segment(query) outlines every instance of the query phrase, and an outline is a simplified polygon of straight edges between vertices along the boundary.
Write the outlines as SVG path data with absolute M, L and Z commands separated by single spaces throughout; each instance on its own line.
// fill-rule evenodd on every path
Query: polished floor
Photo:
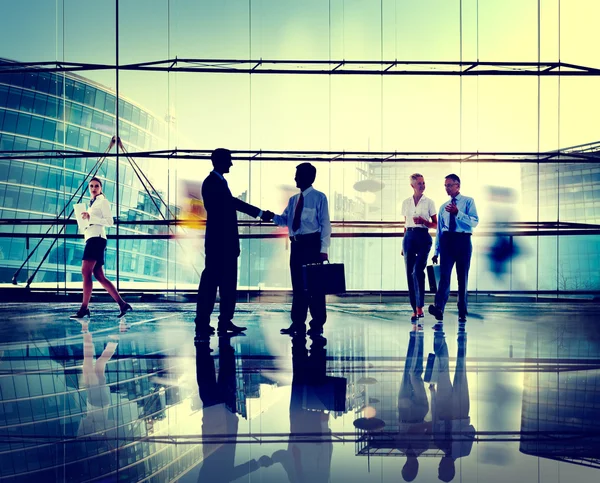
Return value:
M 600 480 L 600 305 L 588 304 L 473 304 L 464 332 L 449 309 L 443 329 L 434 330 L 431 316 L 424 317 L 422 329 L 412 324 L 406 305 L 330 304 L 323 337 L 282 336 L 278 330 L 288 325 L 289 304 L 239 304 L 234 323 L 249 327 L 245 335 L 194 344 L 193 306 L 189 304 L 139 304 L 119 322 L 115 305 L 94 304 L 91 319 L 69 320 L 76 305 L 5 304 L 0 307 L 0 480 L 8 482 L 41 481 L 322 482 L 472 481 L 491 482 L 596 482 Z

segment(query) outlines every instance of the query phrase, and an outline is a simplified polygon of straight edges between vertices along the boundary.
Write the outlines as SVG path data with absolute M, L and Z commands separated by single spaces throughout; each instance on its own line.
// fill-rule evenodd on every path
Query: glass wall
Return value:
M 33 276 L 32 287 L 79 288 L 83 240 L 69 216 L 73 203 L 90 199 L 85 187 L 92 173 L 100 176 L 118 224 L 110 229 L 106 268 L 122 289 L 185 290 L 196 287 L 204 263 L 201 182 L 212 169 L 208 155 L 217 146 L 234 150 L 234 165 L 227 179 L 233 195 L 264 209 L 281 212 L 295 189 L 295 165 L 311 160 L 318 170 L 315 187 L 328 195 L 333 231 L 330 259 L 345 263 L 349 291 L 406 291 L 405 267 L 401 252 L 403 229 L 402 201 L 412 194 L 408 178 L 414 171 L 425 175 L 428 195 L 438 208 L 449 200 L 443 189 L 444 176 L 454 172 L 462 178 L 461 193 L 475 198 L 482 223 L 475 229 L 470 288 L 479 291 L 598 291 L 599 281 L 600 166 L 597 112 L 600 107 L 598 76 L 590 69 L 600 67 L 599 35 L 592 22 L 600 8 L 593 0 L 557 2 L 468 0 L 354 2 L 343 0 L 297 2 L 274 0 L 184 2 L 129 0 L 93 4 L 63 0 L 53 3 L 29 0 L 7 7 L 0 37 L 0 251 L 0 283 L 9 283 L 22 264 L 16 279 L 20 284 Z M 289 242 L 283 230 L 240 215 L 239 287 L 251 289 L 289 289 Z M 110 141 L 118 134 L 126 151 L 117 151 Z

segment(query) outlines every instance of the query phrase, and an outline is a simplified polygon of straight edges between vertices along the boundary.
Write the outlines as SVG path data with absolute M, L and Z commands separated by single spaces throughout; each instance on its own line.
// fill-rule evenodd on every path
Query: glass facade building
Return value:
M 2 151 L 78 151 L 103 152 L 107 150 L 116 131 L 116 105 L 114 92 L 82 77 L 32 71 L 26 74 L 0 74 L 0 145 Z M 0 159 L 0 218 L 20 220 L 64 220 L 83 191 L 83 202 L 88 201 L 87 182 L 94 173 L 103 180 L 103 190 L 109 200 L 115 200 L 116 178 L 116 159 L 108 156 L 96 167 L 99 158 L 20 158 Z M 171 204 L 169 211 L 162 206 L 159 197 L 165 186 L 160 187 L 156 195 L 125 157 L 120 159 L 119 203 L 118 214 L 113 203 L 113 213 L 120 221 L 159 220 L 178 210 Z M 168 258 L 167 240 L 124 239 L 119 246 L 122 258 L 120 276 L 123 281 L 140 282 L 163 282 L 166 278 Z M 166 123 L 128 100 L 119 99 L 120 137 L 128 152 L 154 150 L 166 135 Z M 80 240 L 71 239 L 56 243 L 36 278 L 43 282 L 81 281 L 80 266 L 84 243 Z M 0 281 L 9 282 L 38 239 L 5 237 L 0 238 Z M 121 235 L 163 233 L 163 228 L 131 224 L 120 227 Z M 26 267 L 33 271 L 52 242 L 48 240 L 43 242 Z M 115 272 L 115 244 L 109 242 L 106 268 L 111 277 Z M 182 281 L 195 281 L 195 273 L 188 267 L 181 265 L 179 276 Z M 25 230 L 31 234 L 46 232 L 48 225 L 29 226 Z M 3 227 L 3 233 L 22 232 L 21 227 Z M 143 160 L 136 164 L 143 171 L 148 169 L 148 162 Z M 70 225 L 66 232 L 72 235 L 76 233 L 76 227 Z M 29 276 L 27 268 L 19 277 L 21 281 Z

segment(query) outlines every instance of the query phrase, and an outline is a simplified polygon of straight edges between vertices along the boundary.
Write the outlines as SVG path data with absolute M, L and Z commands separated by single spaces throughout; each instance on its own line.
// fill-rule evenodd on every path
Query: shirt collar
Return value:
M 105 198 L 105 195 L 102 193 L 100 193 L 100 194 L 93 198 L 91 198 L 92 203 L 103 198 Z
M 462 198 L 462 194 L 460 193 L 458 194 L 453 198 L 455 199 L 458 201 L 459 200 Z M 451 197 L 452 200 L 453 197 Z
M 225 181 L 225 180 L 224 176 L 220 173 L 214 170 L 213 169 L 212 173 L 216 174 L 220 179 Z
M 302 190 L 302 195 L 305 196 L 309 193 L 314 190 L 313 186 L 312 185 L 310 186 L 303 191 Z

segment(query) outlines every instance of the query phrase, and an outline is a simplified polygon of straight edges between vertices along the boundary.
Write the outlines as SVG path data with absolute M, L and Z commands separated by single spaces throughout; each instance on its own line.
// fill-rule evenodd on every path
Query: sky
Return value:
M 165 148 L 211 149 L 218 146 L 241 150 L 487 151 L 537 151 L 545 151 L 599 140 L 599 78 L 563 77 L 473 77 L 351 76 L 148 73 L 121 71 L 119 81 L 121 94 L 163 119 L 174 118 L 173 130 L 164 143 Z M 595 24 L 600 15 L 600 2 L 593 0 L 541 0 L 538 46 L 538 0 L 314 0 L 120 0 L 119 5 L 119 62 L 123 64 L 172 58 L 249 59 L 459 60 L 470 61 L 558 61 L 600 67 L 600 31 Z M 77 61 L 116 64 L 115 1 L 45 0 L 0 0 L 3 19 L 0 34 L 0 56 L 22 61 Z M 252 202 L 272 202 L 266 184 L 293 178 L 293 164 L 269 165 L 263 183 L 251 191 Z M 488 165 L 478 170 L 481 180 L 518 177 L 519 169 Z M 240 192 L 249 187 L 250 168 L 232 172 L 230 184 Z M 116 87 L 114 71 L 85 72 L 85 76 L 110 88 Z M 180 163 L 180 177 L 204 176 L 211 166 L 197 170 L 198 164 Z M 164 165 L 154 171 L 157 177 L 168 168 Z M 356 168 L 348 166 L 347 174 L 352 179 Z

